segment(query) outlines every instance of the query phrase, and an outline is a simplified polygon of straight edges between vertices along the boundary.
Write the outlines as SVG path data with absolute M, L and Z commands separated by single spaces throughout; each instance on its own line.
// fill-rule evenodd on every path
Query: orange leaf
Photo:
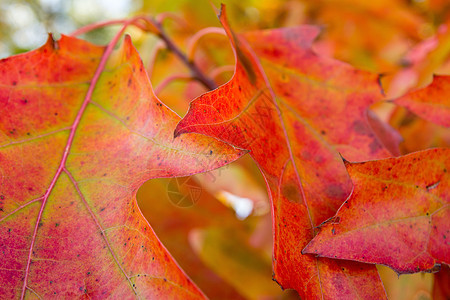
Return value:
M 172 132 L 179 118 L 155 97 L 139 57 L 128 36 L 121 48 L 108 59 L 112 44 L 105 49 L 64 35 L 58 43 L 50 38 L 46 45 L 37 50 L 0 61 L 0 75 L 2 83 L 0 87 L 0 221 L 1 225 L 0 238 L 0 298 L 23 298 L 27 296 L 67 298 L 79 297 L 152 298 L 178 297 L 199 298 L 204 296 L 181 270 L 159 241 L 137 206 L 135 196 L 137 188 L 149 178 L 187 175 L 218 167 L 239 157 L 244 153 L 206 137 L 192 136 L 174 142 Z M 102 64 L 108 60 L 104 70 Z
M 450 149 L 439 148 L 418 152 L 397 158 L 359 163 L 347 163 L 347 168 L 354 184 L 354 189 L 351 196 L 341 207 L 335 216 L 321 228 L 320 232 L 302 252 L 313 253 L 321 256 L 387 265 L 399 273 L 412 273 L 422 271 L 435 271 L 440 263 L 450 263 L 450 230 L 448 221 L 450 217 L 450 180 L 449 176 L 450 164 Z
M 174 136 L 190 132 L 200 133 L 215 137 L 243 149 L 248 149 L 262 171 L 271 193 L 274 222 L 274 251 L 273 256 L 274 279 L 284 288 L 295 288 L 302 297 L 343 297 L 369 296 L 385 297 L 376 268 L 359 264 L 336 262 L 325 259 L 316 259 L 307 255 L 302 255 L 300 251 L 314 235 L 314 227 L 332 215 L 351 191 L 351 183 L 338 152 L 357 160 L 390 156 L 389 152 L 384 148 L 368 124 L 366 112 L 369 105 L 382 98 L 376 75 L 356 70 L 341 62 L 317 56 L 310 50 L 310 46 L 318 31 L 317 27 L 309 26 L 254 32 L 239 36 L 233 33 L 226 21 L 224 9 L 220 18 L 234 47 L 237 58 L 235 74 L 227 84 L 194 100 L 185 118 L 178 125 Z
M 450 76 L 435 76 L 432 83 L 428 86 L 422 89 L 406 94 L 406 95 L 395 100 L 396 104 L 404 106 L 416 114 L 425 119 L 435 123 L 446 127 L 450 127 Z

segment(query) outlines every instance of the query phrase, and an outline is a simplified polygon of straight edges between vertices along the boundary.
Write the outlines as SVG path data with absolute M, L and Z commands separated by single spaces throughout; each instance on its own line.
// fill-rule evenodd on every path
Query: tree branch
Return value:
M 212 90 L 216 89 L 217 87 L 216 83 L 210 78 L 205 75 L 198 67 L 193 61 L 189 60 L 185 54 L 179 49 L 167 35 L 164 31 L 160 24 L 154 24 L 158 29 L 159 31 L 157 35 L 166 45 L 168 49 L 174 53 L 190 70 L 193 78 L 197 80 L 204 85 L 207 89 Z

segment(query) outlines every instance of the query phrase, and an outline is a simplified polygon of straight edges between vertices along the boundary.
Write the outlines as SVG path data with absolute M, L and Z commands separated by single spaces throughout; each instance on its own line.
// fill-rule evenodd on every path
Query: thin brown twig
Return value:
M 95 23 L 84 27 L 77 30 L 70 35 L 74 36 L 79 35 L 98 28 L 111 25 L 115 25 L 127 23 L 135 26 L 139 28 L 144 31 L 151 32 L 155 34 L 165 43 L 166 47 L 178 57 L 189 69 L 191 73 L 191 77 L 199 82 L 204 85 L 207 89 L 212 90 L 218 87 L 217 86 L 214 80 L 206 76 L 195 63 L 196 62 L 190 60 L 170 38 L 163 29 L 161 24 L 151 18 L 144 16 L 138 16 L 128 20 L 124 19 Z M 147 26 L 145 26 L 137 22 L 144 21 Z
M 181 51 L 167 35 L 162 28 L 160 24 L 152 24 L 158 28 L 158 32 L 157 34 L 160 39 L 166 44 L 167 48 L 177 56 L 190 70 L 193 78 L 197 80 L 204 85 L 207 89 L 212 90 L 217 88 L 216 82 L 210 78 L 205 75 L 193 61 L 189 60 L 187 56 Z

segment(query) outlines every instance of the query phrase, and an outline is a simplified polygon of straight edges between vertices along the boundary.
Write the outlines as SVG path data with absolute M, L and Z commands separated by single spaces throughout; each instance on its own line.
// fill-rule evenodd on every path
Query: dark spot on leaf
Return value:
M 58 113 L 56 112 L 53 114 L 56 116 L 58 116 Z
M 40 222 L 38 223 L 38 227 L 40 227 L 44 225 L 42 224 L 44 223 Z
M 368 133 L 366 126 L 364 122 L 360 120 L 356 120 L 352 123 L 352 127 L 351 127 L 353 130 L 355 132 L 362 135 L 367 135 Z
M 347 194 L 340 185 L 336 184 L 331 184 L 326 187 L 325 192 L 328 197 L 335 199 L 340 199 L 344 198 Z
M 4 195 L 0 195 L 0 199 L 3 200 L 5 199 Z
M 59 223 L 55 223 L 55 227 L 58 227 L 59 225 Z
M 379 143 L 374 139 L 369 145 L 371 155 L 372 154 L 376 153 L 380 148 L 381 148 Z
M 13 81 L 12 84 L 14 86 L 16 86 L 17 85 L 17 81 Z
M 302 199 L 300 194 L 296 186 L 292 184 L 284 184 L 282 188 L 282 193 L 284 197 L 285 197 L 290 201 L 294 203 L 298 203 Z
M 213 152 L 211 149 L 209 153 L 211 156 Z

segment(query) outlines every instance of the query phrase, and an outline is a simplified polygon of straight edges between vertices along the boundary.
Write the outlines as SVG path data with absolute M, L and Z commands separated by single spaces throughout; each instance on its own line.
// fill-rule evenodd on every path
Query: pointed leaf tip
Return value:
M 213 7 L 216 11 L 216 15 L 217 15 L 219 19 L 221 19 L 223 15 L 226 19 L 226 5 L 223 3 L 220 4 L 220 9 L 217 9 L 213 4 Z

